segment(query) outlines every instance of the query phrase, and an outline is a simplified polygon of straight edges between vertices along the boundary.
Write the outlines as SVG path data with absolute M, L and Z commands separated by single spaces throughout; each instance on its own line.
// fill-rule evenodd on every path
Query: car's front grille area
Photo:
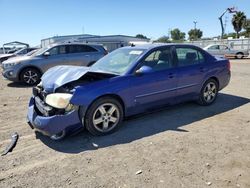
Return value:
M 45 104 L 45 102 L 40 99 L 39 96 L 36 96 L 35 99 L 35 106 L 38 111 L 40 114 L 41 115 L 46 116 L 50 116 L 55 114 L 54 112 L 55 110 L 51 107 Z
M 46 117 L 55 115 L 64 114 L 65 112 L 65 110 L 63 109 L 57 109 L 50 106 L 45 103 L 46 96 L 49 94 L 42 89 L 44 88 L 38 87 L 37 86 L 33 88 L 33 93 L 35 104 L 35 109 L 38 114 L 38 115 L 42 116 L 46 116 Z

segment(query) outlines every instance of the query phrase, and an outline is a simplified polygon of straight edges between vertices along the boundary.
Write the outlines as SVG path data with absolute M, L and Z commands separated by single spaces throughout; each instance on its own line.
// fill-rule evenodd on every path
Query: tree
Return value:
M 166 43 L 170 43 L 171 41 L 170 42 L 169 37 L 165 36 L 163 36 L 159 38 L 155 41 L 154 42 Z
M 236 33 L 237 38 L 239 38 L 239 33 L 242 29 L 244 24 L 245 24 L 246 20 L 246 16 L 244 12 L 238 11 L 240 12 L 235 13 L 233 16 L 232 20 L 232 24 Z
M 234 32 L 230 32 L 232 33 L 224 34 L 223 39 L 228 39 L 229 37 L 236 38 L 236 33 Z
M 243 27 L 246 31 L 246 36 L 249 37 L 250 37 L 250 19 L 246 19 L 244 24 Z
M 178 28 L 175 28 L 175 29 L 171 31 L 171 36 L 172 40 L 176 41 L 180 41 L 185 40 L 185 33 L 180 31 Z
M 143 39 L 148 39 L 145 35 L 141 34 L 138 34 L 134 37 L 138 38 Z
M 201 39 L 202 35 L 203 37 L 203 32 L 199 29 L 192 29 L 188 32 L 189 38 L 189 40 L 194 40 Z

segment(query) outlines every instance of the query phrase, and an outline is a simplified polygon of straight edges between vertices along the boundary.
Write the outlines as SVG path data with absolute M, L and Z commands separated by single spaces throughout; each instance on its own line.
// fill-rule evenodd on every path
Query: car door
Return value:
M 160 105 L 164 105 L 172 102 L 174 97 L 175 97 L 177 84 L 176 71 L 172 55 L 172 50 L 169 46 L 151 51 L 140 63 L 135 70 L 139 70 L 142 67 L 150 67 L 153 71 L 143 74 L 133 74 L 130 78 L 130 95 L 136 107 L 141 108 L 142 111 L 148 108 L 154 107 Z
M 204 78 L 208 71 L 208 64 L 206 63 L 205 56 L 202 51 L 197 48 L 193 47 L 181 46 L 177 46 L 175 52 L 175 57 L 177 60 L 177 75 L 176 75 L 178 80 L 177 83 L 177 92 L 178 102 L 192 99 L 193 98 L 199 94 L 201 85 L 204 79 Z
M 74 45 L 68 45 L 68 60 L 70 65 L 85 66 L 87 66 L 92 62 L 98 61 L 96 60 L 98 59 L 94 57 L 99 54 L 98 50 L 92 47 L 87 45 L 76 44 Z
M 220 55 L 223 56 L 231 54 L 230 53 L 230 51 L 228 47 L 224 45 L 220 45 L 219 47 L 220 49 Z
M 66 46 L 64 45 L 59 45 L 61 46 L 56 46 L 52 48 L 47 51 L 48 53 L 45 52 L 43 56 L 43 60 L 42 60 L 41 64 L 43 68 L 43 70 L 47 70 L 52 67 L 60 65 L 67 65 L 68 63 L 66 50 Z
M 215 56 L 219 56 L 220 54 L 220 50 L 219 45 L 213 45 L 208 48 L 208 52 Z

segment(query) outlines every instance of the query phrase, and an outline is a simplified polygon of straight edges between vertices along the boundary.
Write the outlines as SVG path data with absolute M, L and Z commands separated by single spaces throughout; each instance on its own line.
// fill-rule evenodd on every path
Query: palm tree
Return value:
M 242 29 L 246 19 L 246 16 L 244 12 L 240 12 L 240 11 L 236 13 L 233 15 L 232 22 L 232 24 L 236 33 L 237 38 L 239 38 L 239 33 Z
M 250 36 L 250 19 L 246 19 L 244 24 L 243 27 L 246 31 L 246 34 L 249 38 Z

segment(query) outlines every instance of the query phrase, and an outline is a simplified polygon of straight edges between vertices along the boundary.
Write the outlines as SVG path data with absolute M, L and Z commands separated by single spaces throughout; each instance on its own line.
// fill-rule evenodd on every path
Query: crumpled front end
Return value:
M 73 109 L 69 111 L 67 111 L 64 109 L 57 109 L 46 104 L 45 101 L 46 93 L 40 88 L 40 89 L 37 87 L 33 88 L 33 95 L 30 100 L 29 104 L 27 117 L 28 123 L 31 127 L 46 135 L 50 136 L 56 134 L 57 134 L 65 130 L 69 131 L 78 129 L 82 128 L 82 125 L 79 116 L 78 111 L 78 107 L 71 108 Z

